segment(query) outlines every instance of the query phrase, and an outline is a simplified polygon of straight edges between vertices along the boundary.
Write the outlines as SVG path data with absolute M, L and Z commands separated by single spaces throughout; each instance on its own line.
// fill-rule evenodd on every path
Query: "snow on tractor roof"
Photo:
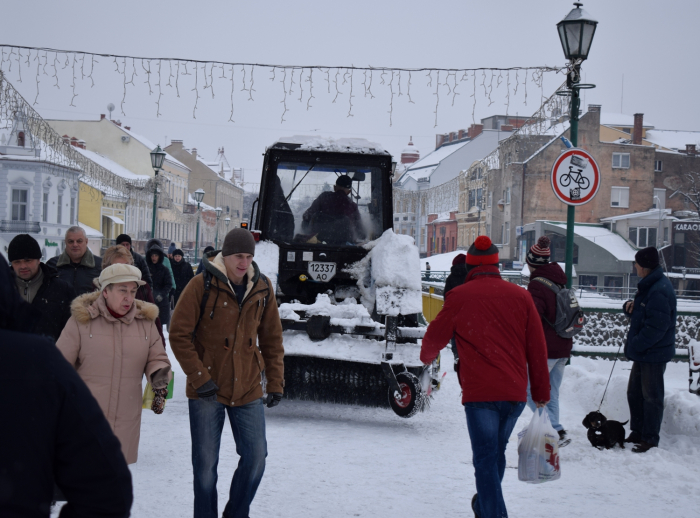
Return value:
M 345 138 L 335 139 L 327 137 L 298 135 L 280 138 L 272 147 L 286 147 L 285 144 L 297 145 L 300 150 L 318 151 L 361 154 L 384 155 L 390 155 L 380 144 L 360 138 Z

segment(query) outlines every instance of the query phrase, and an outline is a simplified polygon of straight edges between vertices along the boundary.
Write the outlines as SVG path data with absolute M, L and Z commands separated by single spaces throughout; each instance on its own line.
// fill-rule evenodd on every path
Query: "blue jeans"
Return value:
M 189 399 L 188 403 L 192 444 L 192 461 L 194 476 L 194 518 L 218 518 L 217 470 L 222 430 L 227 412 L 240 460 L 232 480 L 229 493 L 229 500 L 224 509 L 223 518 L 248 518 L 249 509 L 264 473 L 267 450 L 263 400 L 259 399 L 239 407 L 230 407 L 215 401 L 211 402 Z
M 641 435 L 642 440 L 654 446 L 659 446 L 659 434 L 663 418 L 664 402 L 664 375 L 667 363 L 644 363 L 635 361 L 633 363 L 628 384 L 627 397 L 630 410 L 630 427 L 631 431 Z
M 473 454 L 473 461 L 478 497 L 475 504 L 476 511 L 481 518 L 507 518 L 507 513 L 501 487 L 501 482 L 504 476 L 506 462 L 505 457 L 505 452 L 508 441 L 517 420 L 525 406 L 525 402 L 519 402 L 497 401 L 499 402 L 470 402 L 464 403 L 468 428 Z
M 547 411 L 552 425 L 555 430 L 559 431 L 563 430 L 563 426 L 559 423 L 559 391 L 564 375 L 564 370 L 569 358 L 562 358 L 560 359 L 548 359 L 548 365 L 550 381 L 550 400 L 546 406 Z M 536 410 L 536 406 L 532 399 L 530 391 L 530 384 L 528 379 L 527 396 L 527 407 L 534 412 Z

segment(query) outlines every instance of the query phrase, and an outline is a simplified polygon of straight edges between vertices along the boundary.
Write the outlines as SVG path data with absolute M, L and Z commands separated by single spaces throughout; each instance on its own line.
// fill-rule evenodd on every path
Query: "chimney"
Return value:
M 602 106 L 601 105 L 593 104 L 589 104 L 588 107 L 588 111 L 591 112 L 596 112 L 600 113 L 601 111 Z
M 483 124 L 472 124 L 469 128 L 467 132 L 467 136 L 471 139 L 475 138 L 477 136 L 482 133 L 484 127 Z
M 100 114 L 100 120 L 104 120 L 106 117 L 106 115 L 104 114 Z
M 70 144 L 75 147 L 79 147 L 78 144 L 78 139 L 75 137 L 71 137 L 70 140 Z
M 635 113 L 634 116 L 633 141 L 632 144 L 642 145 L 643 120 L 643 113 Z
M 506 131 L 510 132 L 514 130 L 514 128 L 512 125 L 504 124 L 502 125 L 501 126 L 501 131 Z
M 696 154 L 696 145 L 694 144 L 686 144 L 686 154 L 689 156 L 695 156 Z
M 64 144 L 70 144 L 70 138 L 69 136 L 64 134 L 62 137 Z
M 124 130 L 125 129 L 128 131 L 132 130 L 130 129 L 132 128 L 128 126 L 124 126 Z
M 86 149 L 86 143 L 83 139 L 77 141 L 76 146 L 77 147 L 81 149 Z
M 114 124 L 120 127 L 121 127 L 122 124 L 120 120 L 116 120 L 118 121 L 112 121 Z
M 197 159 L 197 148 L 192 148 L 192 149 L 191 153 L 194 159 Z

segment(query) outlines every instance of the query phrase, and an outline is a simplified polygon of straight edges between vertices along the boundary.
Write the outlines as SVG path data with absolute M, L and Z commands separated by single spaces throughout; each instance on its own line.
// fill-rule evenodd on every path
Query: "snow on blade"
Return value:
M 256 244 L 254 260 L 261 272 L 269 278 L 272 284 L 273 292 L 276 292 L 279 267 L 279 246 L 270 241 L 261 241 Z

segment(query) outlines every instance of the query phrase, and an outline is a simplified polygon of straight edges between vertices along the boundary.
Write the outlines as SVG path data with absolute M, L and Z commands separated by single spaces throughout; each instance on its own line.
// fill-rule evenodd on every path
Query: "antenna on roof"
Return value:
M 109 103 L 107 106 L 107 110 L 109 111 L 110 117 L 110 122 L 112 119 L 111 115 L 115 108 L 115 106 L 113 103 Z

